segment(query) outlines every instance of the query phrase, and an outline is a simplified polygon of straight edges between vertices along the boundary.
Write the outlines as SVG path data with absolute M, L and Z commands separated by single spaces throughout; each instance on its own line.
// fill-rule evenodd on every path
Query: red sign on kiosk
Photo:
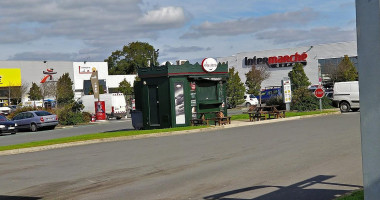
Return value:
M 324 89 L 323 91 L 322 87 L 318 87 L 314 92 L 314 95 L 318 98 L 323 98 L 323 97 L 325 94 Z
M 96 119 L 99 120 L 106 120 L 105 104 L 105 101 L 95 101 L 95 107 Z

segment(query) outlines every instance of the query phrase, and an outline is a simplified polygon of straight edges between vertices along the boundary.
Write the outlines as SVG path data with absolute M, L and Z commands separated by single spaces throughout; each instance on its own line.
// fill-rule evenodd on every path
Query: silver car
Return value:
M 49 113 L 50 112 L 44 111 L 29 111 L 25 112 L 22 112 L 16 115 L 12 120 L 18 125 L 18 129 L 26 129 L 31 131 L 34 132 L 41 128 L 43 128 L 54 129 L 58 124 L 58 119 L 57 115 Z

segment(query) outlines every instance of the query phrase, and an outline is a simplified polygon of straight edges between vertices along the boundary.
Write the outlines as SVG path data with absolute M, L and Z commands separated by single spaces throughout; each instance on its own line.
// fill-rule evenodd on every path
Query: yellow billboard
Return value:
M 0 68 L 0 87 L 17 86 L 21 86 L 21 70 L 16 68 L 11 68 L 13 69 L 7 68 Z

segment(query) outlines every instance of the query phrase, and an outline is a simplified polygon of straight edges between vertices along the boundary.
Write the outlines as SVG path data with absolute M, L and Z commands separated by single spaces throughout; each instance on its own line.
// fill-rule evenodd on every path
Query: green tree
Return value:
M 41 93 L 41 89 L 40 88 L 36 83 L 32 82 L 32 85 L 30 89 L 28 94 L 29 94 L 30 101 L 31 100 L 35 101 L 37 100 L 41 100 L 43 97 Z
M 296 90 L 299 88 L 304 88 L 308 87 L 311 83 L 306 75 L 304 71 L 303 66 L 301 63 L 297 63 L 293 66 L 292 71 L 289 72 L 288 75 L 291 81 L 292 86 L 292 90 Z
M 229 102 L 229 104 L 233 107 L 237 107 L 235 106 L 241 104 L 244 102 L 244 98 L 245 88 L 244 84 L 242 83 L 240 78 L 238 72 L 235 72 L 235 68 L 233 67 L 229 69 L 229 78 L 227 84 L 226 92 Z
M 133 88 L 132 88 L 130 83 L 125 79 L 119 83 L 118 91 L 124 94 L 125 95 L 131 95 L 133 92 Z
M 57 98 L 57 103 L 60 104 L 68 104 L 73 102 L 74 94 L 72 87 L 73 86 L 73 82 L 70 77 L 69 74 L 70 73 L 65 73 L 58 79 L 57 84 L 57 94 L 56 92 Z
M 267 68 L 262 66 L 258 66 L 253 65 L 251 70 L 246 74 L 246 80 L 245 84 L 247 87 L 248 88 L 247 93 L 250 94 L 254 94 L 255 96 L 259 95 L 259 92 L 261 88 L 261 84 L 265 79 L 269 78 L 270 74 L 267 70 Z
M 354 81 L 358 80 L 358 73 L 354 65 L 351 61 L 347 55 L 345 55 L 341 62 L 338 65 L 336 69 L 330 75 L 331 80 L 334 82 Z
M 124 46 L 122 50 L 115 50 L 107 59 L 103 60 L 108 63 L 109 73 L 112 74 L 137 74 L 137 67 L 148 67 L 148 61 L 154 65 L 158 65 L 157 60 L 159 53 L 155 50 L 153 46 L 147 43 L 138 41 L 134 42 L 128 44 L 128 45 Z

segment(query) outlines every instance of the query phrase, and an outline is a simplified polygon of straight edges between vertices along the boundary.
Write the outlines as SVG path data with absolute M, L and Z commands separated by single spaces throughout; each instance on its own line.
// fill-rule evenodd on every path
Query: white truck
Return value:
M 333 99 L 333 105 L 340 108 L 341 112 L 347 112 L 351 110 L 353 111 L 357 111 L 360 109 L 359 90 L 359 82 L 357 81 L 350 81 L 348 82 L 337 82 L 334 84 Z
M 111 94 L 100 94 L 99 99 L 101 101 L 105 101 L 105 110 L 107 119 L 114 118 L 119 119 L 123 118 L 127 116 L 127 106 L 126 102 L 125 97 L 122 93 L 113 93 Z M 78 99 L 78 102 L 83 103 L 84 107 L 83 111 L 88 113 L 95 114 L 95 100 L 94 95 L 85 95 Z

